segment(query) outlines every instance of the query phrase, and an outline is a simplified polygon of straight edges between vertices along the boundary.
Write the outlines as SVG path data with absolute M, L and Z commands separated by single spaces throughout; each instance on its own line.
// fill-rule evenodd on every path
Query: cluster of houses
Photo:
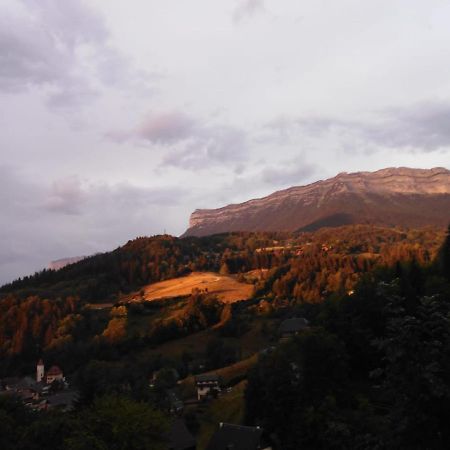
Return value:
M 196 399 L 185 403 L 179 399 L 175 391 L 171 390 L 166 391 L 167 402 L 168 406 L 167 410 L 172 416 L 171 425 L 167 436 L 170 450 L 196 450 L 196 440 L 187 427 L 182 417 L 184 406 L 190 404 L 203 403 L 211 399 L 216 398 L 224 392 L 221 383 L 221 378 L 215 373 L 196 375 L 195 377 Z M 219 423 L 206 449 L 211 450 L 270 450 L 269 446 L 265 444 L 263 432 L 262 428 L 223 423 Z M 155 386 L 158 374 L 155 374 L 150 381 L 150 386 Z
M 0 380 L 0 395 L 13 395 L 18 397 L 22 400 L 24 404 L 35 410 L 41 410 L 58 409 L 64 411 L 71 411 L 78 396 L 77 391 L 71 390 L 65 378 L 62 370 L 56 365 L 51 366 L 49 370 L 45 370 L 44 362 L 40 359 L 37 364 L 35 377 L 28 376 L 19 378 L 17 377 L 11 377 Z
M 254 427 L 225 423 L 220 423 L 205 450 L 270 450 L 271 448 L 266 439 L 263 429 L 259 427 Z M 172 391 L 169 395 L 171 399 L 170 403 L 171 407 L 170 412 L 179 415 L 172 427 L 170 442 L 170 450 L 195 450 L 195 440 L 186 427 L 180 416 L 183 410 L 184 404 Z M 213 398 L 216 398 L 223 393 L 220 377 L 212 372 L 195 376 L 196 397 L 197 402 L 203 402 Z M 307 319 L 294 317 L 282 321 L 278 329 L 279 342 L 281 343 L 293 338 L 309 328 L 309 323 Z M 277 348 L 273 346 L 260 352 L 263 354 L 273 351 Z
M 70 389 L 62 370 L 54 364 L 46 372 L 44 363 L 41 358 L 36 365 L 36 377 L 6 378 L 0 381 L 0 395 L 15 395 L 21 398 L 26 405 L 35 410 L 45 410 L 57 408 L 63 411 L 71 411 L 78 396 L 77 392 Z M 253 427 L 224 423 L 220 423 L 205 450 L 270 450 L 271 448 L 267 443 L 262 429 L 258 427 Z M 173 390 L 167 390 L 168 410 L 173 417 L 168 436 L 170 450 L 196 450 L 196 440 L 189 431 L 181 417 L 184 409 L 184 404 Z M 196 402 L 202 402 L 217 397 L 222 394 L 221 380 L 218 374 L 210 373 L 195 376 Z M 309 323 L 305 318 L 293 318 L 283 320 L 278 329 L 279 341 L 283 342 L 301 333 L 309 327 Z M 176 381 L 180 376 L 174 371 L 166 370 Z M 150 386 L 155 386 L 157 379 L 156 374 L 150 381 Z M 271 351 L 274 347 L 262 351 L 261 353 Z

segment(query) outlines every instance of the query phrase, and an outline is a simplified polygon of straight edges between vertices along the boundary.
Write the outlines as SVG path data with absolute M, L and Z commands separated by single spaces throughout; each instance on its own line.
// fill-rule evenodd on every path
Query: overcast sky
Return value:
M 110 250 L 137 236 L 167 233 L 178 235 L 186 229 L 190 213 L 197 208 L 213 208 L 262 196 L 291 185 L 302 185 L 346 171 L 374 170 L 391 166 L 450 167 L 450 0 L 213 0 L 0 0 L 0 284 L 44 267 L 52 260 Z

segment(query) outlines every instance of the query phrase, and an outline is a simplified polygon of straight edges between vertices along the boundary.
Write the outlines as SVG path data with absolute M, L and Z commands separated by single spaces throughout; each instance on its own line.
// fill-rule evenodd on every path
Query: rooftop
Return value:
M 47 375 L 59 375 L 63 373 L 61 369 L 57 366 L 55 365 L 51 367 L 47 373 Z
M 187 428 L 183 420 L 181 419 L 175 419 L 171 424 L 170 429 L 168 433 L 169 445 L 170 450 L 187 450 L 194 449 L 196 444 L 195 438 L 192 435 Z
M 261 428 L 222 423 L 221 422 L 218 429 L 214 434 L 206 450 L 256 450 L 260 448 L 260 444 L 263 431 Z
M 210 382 L 219 381 L 219 376 L 216 374 L 202 374 L 195 376 L 195 381 L 198 382 Z

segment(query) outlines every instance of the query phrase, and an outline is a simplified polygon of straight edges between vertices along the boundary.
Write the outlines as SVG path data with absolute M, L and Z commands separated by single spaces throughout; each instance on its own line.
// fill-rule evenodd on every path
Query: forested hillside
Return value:
M 429 264 L 437 252 L 444 235 L 442 231 L 433 229 L 417 230 L 405 230 L 378 228 L 367 226 L 351 226 L 335 229 L 323 229 L 313 233 L 236 233 L 200 238 L 193 237 L 180 239 L 169 236 L 138 238 L 111 252 L 93 256 L 57 271 L 47 270 L 3 286 L 0 291 L 0 356 L 7 357 L 12 361 L 31 362 L 44 352 L 61 359 L 69 352 L 86 356 L 104 346 L 128 345 L 134 348 L 150 343 L 156 343 L 212 325 L 213 319 L 195 321 L 204 305 L 194 300 L 195 308 L 188 308 L 185 300 L 179 300 L 177 308 L 185 313 L 170 314 L 165 303 L 127 305 L 123 300 L 128 292 L 137 291 L 149 283 L 185 275 L 193 271 L 214 271 L 234 276 L 240 281 L 254 284 L 254 299 L 263 299 L 273 308 L 296 304 L 321 302 L 333 293 L 344 294 L 350 292 L 362 274 L 372 271 L 375 267 L 413 260 L 420 264 Z M 123 302 L 122 309 L 105 310 L 92 308 L 92 304 L 119 304 Z M 215 303 L 217 321 L 224 306 L 212 297 L 210 301 Z M 198 322 L 204 325 L 191 325 Z
M 412 264 L 406 266 L 396 265 L 366 276 L 358 284 L 353 294 L 331 298 L 312 309 L 297 308 L 297 313 L 306 313 L 311 321 L 312 327 L 297 338 L 279 346 L 273 352 L 260 356 L 258 364 L 251 370 L 246 395 L 246 420 L 248 424 L 258 424 L 274 436 L 277 447 L 285 450 L 326 448 L 345 449 L 444 449 L 450 446 L 450 436 L 448 424 L 450 413 L 450 228 L 449 233 L 436 261 L 431 267 Z
M 190 398 L 189 375 L 214 370 L 224 375 L 227 385 L 240 387 L 233 396 L 222 398 L 222 403 L 238 409 L 241 424 L 262 426 L 277 450 L 330 448 L 341 449 L 443 449 L 449 446 L 448 419 L 450 412 L 450 235 L 436 230 L 391 230 L 360 226 L 298 235 L 220 235 L 205 240 L 158 237 L 137 239 L 112 253 L 91 258 L 87 267 L 84 261 L 59 273 L 46 271 L 3 288 L 0 310 L 2 374 L 32 372 L 37 355 L 61 365 L 81 394 L 75 411 L 58 416 L 50 413 L 33 414 L 6 398 L 0 400 L 0 413 L 8 417 L 8 426 L 3 426 L 0 442 L 13 449 L 41 448 L 50 437 L 54 449 L 89 448 L 93 441 L 103 449 L 117 442 L 134 442 L 135 448 L 168 448 L 162 437 L 168 389 L 178 389 L 182 398 Z M 167 248 L 180 252 L 170 266 L 187 272 L 209 264 L 208 269 L 234 274 L 239 279 L 255 285 L 253 298 L 225 305 L 214 295 L 198 289 L 188 296 L 152 301 L 125 301 L 124 291 L 139 288 L 142 281 L 130 283 L 123 271 L 124 290 L 109 295 L 116 305 L 89 304 L 90 296 L 57 297 L 73 282 L 67 273 L 78 273 L 78 281 L 89 275 L 88 267 L 97 262 L 103 271 L 133 249 L 139 262 L 156 259 L 148 248 L 158 249 L 160 259 Z M 306 317 L 311 326 L 292 340 L 279 341 L 278 327 L 284 318 Z M 183 414 L 192 433 L 201 435 L 206 428 L 208 411 L 197 408 Z M 134 434 L 120 424 L 121 410 L 125 421 L 135 416 Z M 299 296 L 294 293 L 297 285 L 305 286 Z M 174 373 L 186 380 L 178 386 Z M 147 416 L 150 427 L 137 418 Z M 192 248 L 185 259 L 181 249 Z M 38 292 L 49 292 L 48 298 L 40 298 Z M 164 271 L 157 274 L 160 279 L 170 275 Z M 222 420 L 222 411 L 218 409 L 216 420 Z M 149 376 L 157 374 L 150 388 Z

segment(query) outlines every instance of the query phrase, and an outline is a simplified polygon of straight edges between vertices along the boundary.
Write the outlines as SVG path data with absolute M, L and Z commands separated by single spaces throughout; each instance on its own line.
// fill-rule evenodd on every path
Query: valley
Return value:
M 197 450 L 205 450 L 219 423 L 230 421 L 237 425 L 260 423 L 282 440 L 290 435 L 273 411 L 289 411 L 289 399 L 302 394 L 301 404 L 316 401 L 307 399 L 311 388 L 322 403 L 321 393 L 333 388 L 334 376 L 350 398 L 361 396 L 377 410 L 377 393 L 373 394 L 370 372 L 379 366 L 379 352 L 373 344 L 388 335 L 392 313 L 388 301 L 404 298 L 411 314 L 439 317 L 427 310 L 427 298 L 445 297 L 450 291 L 442 271 L 444 230 L 436 227 L 413 228 L 366 225 L 348 225 L 305 232 L 237 232 L 211 236 L 177 238 L 166 235 L 135 239 L 111 252 L 90 257 L 55 271 L 46 270 L 0 288 L 0 379 L 9 380 L 12 375 L 22 377 L 31 373 L 38 358 L 63 368 L 68 382 L 83 408 L 111 395 L 142 401 L 163 414 L 170 423 L 181 418 L 197 442 Z M 300 317 L 309 325 L 294 339 L 281 332 L 284 322 Z M 198 380 L 211 378 L 218 388 L 204 399 L 198 399 Z M 356 427 L 348 413 L 348 404 L 338 397 L 337 412 L 348 427 Z M 326 424 L 331 410 L 321 405 L 317 416 Z M 365 411 L 357 407 L 354 413 L 357 422 L 366 420 Z M 387 418 L 374 411 L 373 420 L 384 422 Z M 288 390 L 303 379 L 300 390 Z M 47 396 L 40 394 L 39 404 L 45 404 Z M 352 370 L 352 378 L 342 375 Z M 371 418 L 365 425 L 371 430 Z

